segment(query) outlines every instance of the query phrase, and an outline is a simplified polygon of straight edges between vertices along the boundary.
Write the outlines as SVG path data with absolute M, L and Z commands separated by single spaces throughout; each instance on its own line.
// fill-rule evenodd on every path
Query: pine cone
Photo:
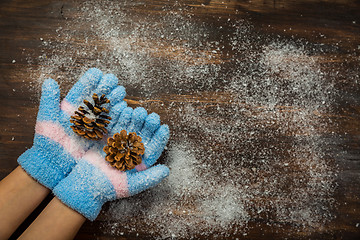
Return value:
M 72 128 L 74 132 L 83 137 L 92 140 L 98 140 L 102 139 L 104 134 L 107 134 L 106 126 L 110 123 L 111 118 L 112 117 L 108 116 L 109 110 L 101 106 L 102 105 L 111 101 L 106 98 L 104 93 L 100 98 L 98 96 L 95 92 L 92 97 L 94 101 L 94 105 L 89 102 L 90 101 L 84 100 L 83 102 L 87 107 L 86 111 L 83 106 L 79 106 L 78 111 L 75 111 L 75 115 L 71 116 L 70 122 L 74 124 L 71 128 Z
M 141 141 L 142 141 L 141 137 L 134 132 L 130 132 L 127 136 L 126 130 L 123 130 L 119 133 L 114 134 L 113 138 L 109 137 L 107 141 L 107 145 L 103 149 L 107 155 L 105 159 L 110 163 L 110 165 L 120 170 L 120 171 L 124 171 L 133 169 L 137 165 L 141 163 L 142 161 L 141 155 L 143 155 L 145 150 L 144 145 Z

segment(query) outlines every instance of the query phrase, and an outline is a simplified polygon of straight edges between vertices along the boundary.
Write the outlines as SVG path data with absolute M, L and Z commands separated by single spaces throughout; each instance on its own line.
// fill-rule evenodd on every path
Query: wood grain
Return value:
M 215 32 L 207 41 L 216 41 L 223 35 L 231 33 L 232 29 L 225 24 L 228 18 L 240 20 L 245 19 L 252 24 L 251 40 L 261 35 L 260 41 L 250 41 L 254 48 L 260 48 L 264 41 L 283 40 L 306 42 L 307 51 L 321 63 L 322 69 L 328 76 L 334 75 L 336 93 L 332 112 L 314 112 L 312 116 L 317 119 L 325 119 L 329 124 L 316 126 L 316 131 L 320 137 L 331 143 L 326 151 L 328 161 L 338 169 L 336 177 L 333 197 L 336 203 L 331 209 L 334 218 L 324 225 L 312 228 L 303 228 L 294 226 L 294 222 L 281 222 L 269 225 L 270 216 L 259 216 L 250 220 L 247 227 L 247 235 L 232 235 L 231 238 L 254 239 L 360 239 L 360 81 L 359 77 L 360 33 L 360 2 L 356 0 L 335 0 L 269 1 L 265 0 L 241 1 L 180 1 L 176 4 L 171 2 L 159 0 L 139 1 L 123 10 L 141 19 L 151 14 L 154 23 L 168 11 L 173 11 L 181 15 L 185 9 L 197 22 L 206 24 L 211 28 L 225 26 L 221 33 Z M 49 57 L 57 52 L 44 49 L 41 38 L 47 37 L 58 47 L 66 40 L 61 36 L 57 38 L 55 30 L 80 17 L 82 13 L 79 9 L 82 3 L 78 1 L 39 1 L 3 0 L 0 4 L 0 113 L 0 180 L 17 166 L 16 159 L 25 149 L 31 147 L 33 137 L 39 98 L 39 84 L 35 76 L 39 77 L 39 71 L 47 62 L 37 58 L 45 52 Z M 189 130 L 188 136 L 193 140 L 199 140 L 200 131 L 193 130 L 185 123 L 176 121 L 180 114 L 174 109 L 182 108 L 184 103 L 192 103 L 195 108 L 208 113 L 203 121 L 214 122 L 233 122 L 231 116 L 217 114 L 216 108 L 230 109 L 235 105 L 230 100 L 234 97 L 226 91 L 203 90 L 195 83 L 190 83 L 188 92 L 180 93 L 170 90 L 162 91 L 162 86 L 167 86 L 167 79 L 161 78 L 157 89 L 148 97 L 142 94 L 135 88 L 128 87 L 126 100 L 131 107 L 141 106 L 160 115 L 163 121 L 170 125 L 173 141 L 179 140 L 180 127 Z M 185 47 L 181 45 L 173 52 L 171 42 L 167 41 L 149 39 L 143 42 L 136 42 L 138 49 L 143 48 L 153 58 L 159 59 L 158 69 L 161 69 L 161 61 L 177 61 L 181 59 L 184 65 L 211 64 L 218 65 L 222 64 L 231 70 L 234 66 L 226 53 L 235 54 L 231 47 L 217 54 L 197 47 Z M 115 236 L 101 228 L 110 225 L 109 221 L 117 222 L 102 215 L 94 222 L 86 222 L 75 239 L 149 239 L 157 236 L 146 229 L 141 229 L 136 233 L 124 231 L 124 236 Z M 275 132 L 281 123 L 274 123 L 260 134 L 258 145 L 241 151 L 242 156 L 251 156 L 254 150 L 266 145 L 269 137 L 281 149 L 272 153 L 280 159 L 289 157 L 283 149 L 289 147 L 294 135 L 306 135 L 306 128 L 293 128 L 287 132 Z M 85 41 L 83 35 L 90 31 L 85 25 L 81 31 L 74 32 L 73 47 L 96 46 L 99 52 L 107 47 L 108 41 L 93 40 Z M 255 106 L 245 101 L 241 105 L 247 114 L 243 117 L 262 116 L 265 105 Z M 92 58 L 78 58 L 72 69 L 60 68 L 51 75 L 67 76 L 68 71 L 78 74 L 78 68 Z M 298 157 L 294 162 L 288 175 L 290 181 L 307 172 L 302 166 L 295 164 L 302 159 Z M 235 159 L 234 154 L 221 143 L 214 144 L 208 139 L 204 139 L 204 144 L 208 143 L 224 156 Z M 278 105 L 275 112 L 291 115 L 302 111 L 300 106 Z M 205 237 L 195 234 L 194 238 L 225 238 L 215 231 L 212 235 Z M 249 162 L 240 166 L 251 175 L 253 166 Z M 61 83 L 62 95 L 71 87 L 65 81 Z M 18 236 L 26 225 L 31 222 L 32 216 L 12 237 Z M 212 57 L 208 59 L 197 59 L 190 56 L 203 54 Z M 251 199 L 253 205 L 270 199 Z M 258 175 L 264 178 L 272 174 L 265 171 Z M 191 93 L 191 88 L 201 89 L 197 95 Z M 219 80 L 214 86 L 221 88 L 225 84 Z M 256 184 L 257 179 L 249 177 L 249 183 Z M 239 139 L 239 146 L 250 147 Z M 142 219 L 132 220 L 142 226 Z M 285 197 L 283 201 L 291 201 L 290 197 Z M 166 155 L 159 161 L 166 161 Z M 131 26 L 130 22 L 123 29 Z M 246 57 L 238 56 L 246 61 Z

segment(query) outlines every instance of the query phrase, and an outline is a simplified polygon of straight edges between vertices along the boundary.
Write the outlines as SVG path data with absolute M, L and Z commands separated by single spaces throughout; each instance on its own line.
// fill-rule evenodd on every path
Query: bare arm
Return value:
M 0 239 L 8 239 L 17 228 L 29 215 L 42 201 L 45 197 L 49 194 L 50 190 L 38 183 L 31 177 L 19 166 L 0 182 Z
M 19 239 L 50 239 L 54 240 L 61 239 L 73 239 L 80 228 L 86 219 L 80 214 L 68 207 L 64 204 L 58 199 L 54 198 L 43 211 L 36 219 L 20 237 Z

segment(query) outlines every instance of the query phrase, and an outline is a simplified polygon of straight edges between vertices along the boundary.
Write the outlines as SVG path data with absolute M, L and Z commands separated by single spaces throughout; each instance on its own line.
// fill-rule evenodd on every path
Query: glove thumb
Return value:
M 158 165 L 147 169 L 148 170 L 132 173 L 128 173 L 128 181 L 129 195 L 132 196 L 141 192 L 147 189 L 155 186 L 158 184 L 165 178 L 169 175 L 169 168 L 166 166 L 162 165 Z
M 50 79 L 45 80 L 42 86 L 42 91 L 40 103 L 37 120 L 40 121 L 53 121 L 58 119 L 60 108 L 59 101 L 60 103 L 60 92 L 59 87 L 56 81 L 52 79 L 48 78 Z

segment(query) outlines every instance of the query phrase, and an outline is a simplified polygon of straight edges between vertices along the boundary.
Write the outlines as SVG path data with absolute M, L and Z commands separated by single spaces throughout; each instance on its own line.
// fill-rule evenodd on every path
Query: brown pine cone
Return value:
M 95 92 L 92 97 L 94 101 L 94 105 L 89 102 L 90 101 L 85 100 L 83 101 L 87 108 L 80 106 L 76 112 L 75 110 L 75 115 L 71 116 L 70 122 L 74 124 L 71 128 L 72 128 L 74 132 L 83 137 L 92 140 L 99 140 L 103 138 L 104 134 L 107 134 L 106 126 L 110 123 L 111 118 L 112 117 L 108 116 L 109 110 L 101 106 L 102 105 L 111 101 L 106 98 L 104 93 L 100 98 L 98 96 Z
M 109 137 L 107 141 L 107 145 L 103 149 L 107 155 L 105 159 L 110 163 L 110 165 L 122 171 L 130 170 L 135 168 L 135 166 L 141 163 L 142 159 L 141 155 L 143 155 L 145 150 L 144 145 L 141 141 L 142 141 L 141 137 L 134 132 L 130 132 L 127 136 L 126 130 L 123 130 L 119 133 L 114 134 L 113 138 Z

